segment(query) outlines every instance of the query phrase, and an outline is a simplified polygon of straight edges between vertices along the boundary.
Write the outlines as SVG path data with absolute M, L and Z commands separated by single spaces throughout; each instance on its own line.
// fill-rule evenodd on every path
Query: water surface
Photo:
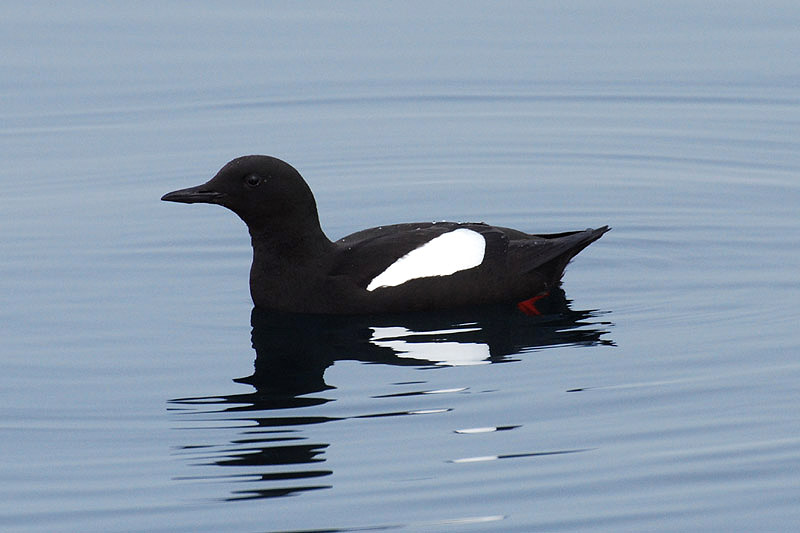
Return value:
M 634 2 L 476 5 L 381 5 L 315 3 L 290 6 L 189 4 L 69 5 L 34 3 L 10 5 L 2 18 L 0 98 L 3 195 L 0 213 L 0 321 L 4 340 L 0 355 L 0 526 L 10 531 L 280 531 L 392 529 L 415 531 L 789 530 L 800 518 L 800 494 L 794 474 L 800 466 L 798 285 L 800 233 L 800 98 L 797 60 L 799 11 L 793 3 L 644 6 Z M 299 168 L 315 192 L 324 229 L 332 239 L 374 225 L 417 220 L 471 220 L 545 233 L 610 224 L 614 230 L 583 252 L 566 271 L 563 295 L 555 295 L 541 318 L 500 309 L 334 322 L 291 320 L 254 311 L 246 288 L 251 250 L 245 229 L 234 215 L 216 206 L 178 206 L 157 200 L 167 191 L 204 182 L 228 159 L 247 153 L 275 154 Z

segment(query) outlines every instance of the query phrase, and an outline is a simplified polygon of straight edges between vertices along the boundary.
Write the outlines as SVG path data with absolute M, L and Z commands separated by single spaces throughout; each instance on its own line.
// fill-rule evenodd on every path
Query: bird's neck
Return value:
M 319 291 L 323 290 L 327 274 L 333 263 L 335 246 L 320 229 L 298 233 L 296 228 L 290 233 L 277 230 L 269 232 L 250 232 L 253 249 L 253 260 L 250 273 L 250 287 L 251 295 L 256 306 L 268 309 L 299 312 L 296 302 L 309 302 L 312 306 Z
M 264 269 L 269 266 L 280 269 L 291 268 L 300 270 L 326 263 L 334 248 L 334 244 L 328 239 L 318 224 L 306 225 L 300 230 L 298 226 L 280 227 L 272 226 L 267 229 L 258 229 L 250 228 L 251 241 L 254 253 L 254 265 Z

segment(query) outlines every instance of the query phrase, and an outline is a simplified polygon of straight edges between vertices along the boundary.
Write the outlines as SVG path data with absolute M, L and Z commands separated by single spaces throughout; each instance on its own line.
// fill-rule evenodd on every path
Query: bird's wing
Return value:
M 340 249 L 339 260 L 331 272 L 332 275 L 346 276 L 352 279 L 360 286 L 365 287 L 377 276 L 403 256 L 442 235 L 460 229 L 468 229 L 480 234 L 484 237 L 486 244 L 485 257 L 504 255 L 508 246 L 508 239 L 502 231 L 482 223 L 425 222 L 427 223 L 409 223 L 377 227 L 361 231 L 345 237 L 335 243 Z

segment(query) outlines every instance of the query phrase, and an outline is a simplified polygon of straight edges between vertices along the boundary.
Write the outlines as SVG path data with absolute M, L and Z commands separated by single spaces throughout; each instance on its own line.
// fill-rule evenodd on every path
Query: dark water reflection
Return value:
M 348 317 L 275 313 L 254 308 L 251 314 L 252 344 L 256 352 L 253 375 L 233 380 L 255 388 L 250 393 L 205 397 L 176 398 L 170 401 L 173 409 L 202 420 L 203 425 L 225 422 L 219 429 L 237 432 L 242 438 L 230 439 L 227 445 L 210 447 L 200 444 L 186 444 L 180 449 L 196 458 L 199 451 L 203 458 L 196 465 L 228 467 L 245 467 L 253 471 L 221 476 L 231 482 L 282 484 L 280 487 L 236 489 L 226 500 L 280 497 L 333 486 L 319 482 L 298 484 L 292 482 L 326 477 L 334 473 L 329 469 L 307 468 L 325 461 L 324 452 L 332 443 L 308 443 L 302 433 L 304 427 L 345 419 L 341 417 L 302 416 L 295 409 L 320 406 L 333 400 L 329 397 L 307 395 L 336 389 L 324 381 L 325 370 L 337 361 L 350 360 L 376 364 L 433 367 L 509 362 L 531 350 L 568 345 L 612 345 L 614 341 L 604 338 L 609 323 L 597 319 L 603 313 L 593 310 L 572 310 L 563 291 L 559 290 L 536 303 L 541 315 L 528 317 L 513 306 L 493 306 L 425 313 Z M 368 418 L 416 415 L 423 411 L 394 411 L 362 414 L 347 418 Z M 424 394 L 432 392 L 423 390 L 375 397 Z M 217 474 L 182 479 L 220 479 Z M 571 453 L 582 450 L 558 450 L 547 454 Z

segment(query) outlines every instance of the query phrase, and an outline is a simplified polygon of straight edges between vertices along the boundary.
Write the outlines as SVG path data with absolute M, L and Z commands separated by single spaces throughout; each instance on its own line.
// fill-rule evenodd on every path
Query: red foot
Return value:
M 545 292 L 538 295 L 518 303 L 517 305 L 518 309 L 527 315 L 532 316 L 538 316 L 542 314 L 536 307 L 535 303 L 539 300 L 548 296 L 549 296 L 549 292 Z

